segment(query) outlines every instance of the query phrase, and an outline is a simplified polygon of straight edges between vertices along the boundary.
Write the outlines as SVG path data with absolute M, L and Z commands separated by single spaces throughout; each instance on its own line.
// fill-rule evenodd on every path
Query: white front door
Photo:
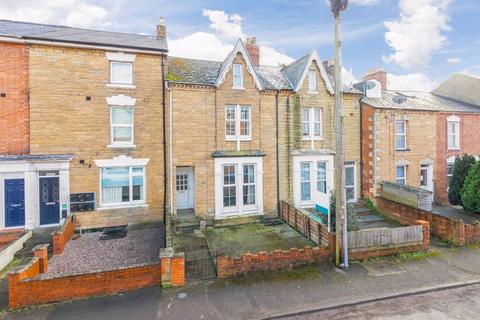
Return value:
M 345 188 L 346 198 L 347 202 L 356 202 L 357 200 L 356 187 L 356 166 L 355 162 L 351 162 L 353 163 L 346 163 L 345 166 Z
M 194 208 L 194 190 L 193 167 L 178 167 L 176 171 L 176 209 L 187 209 Z
M 433 192 L 433 167 L 432 165 L 424 164 L 426 165 L 421 165 L 420 179 L 420 183 L 421 187 L 422 188 Z

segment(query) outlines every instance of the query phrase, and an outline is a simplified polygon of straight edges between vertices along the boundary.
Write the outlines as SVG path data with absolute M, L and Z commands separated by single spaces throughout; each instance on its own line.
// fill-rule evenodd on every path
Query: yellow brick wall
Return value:
M 407 169 L 407 184 L 416 187 L 420 187 L 420 173 L 421 161 L 428 159 L 436 161 L 435 130 L 435 115 L 433 112 L 400 110 L 376 109 L 374 116 L 374 141 L 375 153 L 374 180 L 378 189 L 380 181 L 396 181 L 396 166 L 398 161 L 405 160 L 409 162 Z M 407 151 L 398 151 L 395 147 L 395 120 L 407 120 Z
M 162 107 L 161 66 L 161 56 L 137 54 L 133 67 L 135 89 L 111 88 L 106 86 L 109 81 L 109 62 L 106 57 L 105 51 L 41 46 L 34 45 L 30 50 L 31 154 L 73 154 L 74 157 L 70 164 L 70 192 L 96 192 L 99 199 L 99 170 L 93 161 L 97 159 L 110 159 L 122 154 L 134 158 L 150 158 L 146 170 L 146 183 L 147 189 L 146 200 L 148 208 L 136 211 L 139 217 L 130 211 L 125 212 L 126 222 L 147 217 L 162 218 L 163 196 Z M 136 99 L 134 110 L 134 141 L 136 149 L 112 149 L 107 147 L 110 142 L 110 112 L 105 98 L 119 94 L 123 94 Z M 101 212 L 101 216 L 108 216 L 109 212 Z M 91 96 L 91 101 L 86 101 L 86 96 Z M 85 164 L 78 163 L 80 159 L 85 160 Z M 114 212 L 122 215 L 122 209 Z M 95 224 L 94 220 L 90 219 L 89 224 Z M 94 216 L 90 213 L 85 213 L 89 217 Z
M 215 202 L 214 159 L 211 155 L 216 151 L 237 150 L 237 143 L 225 141 L 225 106 L 229 104 L 249 105 L 251 109 L 251 141 L 240 141 L 240 150 L 262 150 L 266 155 L 263 159 L 263 204 L 265 213 L 276 211 L 276 142 L 275 119 L 275 91 L 262 93 L 258 90 L 243 58 L 239 53 L 233 62 L 243 64 L 244 76 L 244 90 L 234 90 L 232 69 L 228 72 L 222 85 L 218 88 L 172 84 L 173 120 L 173 177 L 176 172 L 176 167 L 187 166 L 193 166 L 195 178 L 195 211 L 197 215 L 213 215 L 215 208 Z M 173 188 L 173 204 L 175 207 L 175 188 Z

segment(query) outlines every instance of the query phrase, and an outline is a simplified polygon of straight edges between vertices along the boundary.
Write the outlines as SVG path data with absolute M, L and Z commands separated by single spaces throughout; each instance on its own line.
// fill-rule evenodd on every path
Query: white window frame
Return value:
M 304 161 L 300 162 L 300 201 L 303 202 L 311 202 L 312 200 L 312 191 L 311 178 L 312 162 L 310 161 Z M 302 192 L 303 188 L 302 187 L 304 183 L 308 183 L 309 187 L 309 198 L 307 199 L 303 199 L 302 196 Z M 308 179 L 304 179 L 302 175 L 303 167 L 304 163 L 308 165 Z
M 133 85 L 133 63 L 131 62 L 117 61 L 110 61 L 110 84 L 113 85 L 126 86 Z M 130 76 L 128 80 L 119 82 L 114 82 L 113 79 L 113 70 L 115 65 L 124 65 L 129 66 L 130 72 Z
M 232 66 L 232 75 L 233 89 L 244 89 L 244 81 L 243 66 L 242 64 L 234 63 Z M 234 80 L 237 78 L 239 78 L 240 84 L 239 86 L 236 85 L 236 81 Z M 235 69 L 238 67 L 240 69 Z M 237 73 L 238 71 L 238 75 Z
M 226 157 L 224 158 L 215 158 L 215 219 L 221 219 L 233 216 L 250 215 L 263 214 L 263 157 Z M 235 170 L 236 178 L 235 182 L 236 190 L 236 207 L 224 207 L 223 198 L 223 189 L 224 185 L 223 168 L 230 165 L 235 166 Z M 243 168 L 247 165 L 254 165 L 255 204 L 243 204 L 243 186 L 249 184 L 244 184 L 243 177 Z
M 308 73 L 308 93 L 311 94 L 316 94 L 318 93 L 317 84 L 316 71 L 312 70 L 309 70 Z
M 134 142 L 134 107 L 132 106 L 125 106 L 111 105 L 110 108 L 110 147 L 135 147 Z M 131 124 L 114 124 L 113 121 L 113 109 L 115 108 L 130 108 L 132 113 L 132 119 Z M 115 127 L 124 128 L 131 128 L 131 134 L 130 141 L 114 141 L 114 128 L 117 128 Z
M 450 179 L 453 175 L 453 172 L 455 161 L 455 156 L 451 156 L 453 157 L 448 158 L 446 162 L 446 175 L 447 181 L 446 179 L 447 184 L 446 188 L 447 192 L 449 191 Z M 449 169 L 450 165 L 452 168 L 452 172 L 450 175 L 449 173 Z
M 222 165 L 222 207 L 224 211 L 229 209 L 236 208 L 239 206 L 239 202 L 238 187 L 238 175 L 239 177 L 238 171 L 239 167 L 237 164 L 227 163 Z M 225 206 L 224 200 L 225 196 L 224 189 L 225 187 L 230 188 L 234 187 L 235 189 L 235 206 Z M 225 168 L 227 167 L 233 167 L 234 169 L 234 176 L 235 180 L 233 184 L 225 184 Z
M 323 117 L 323 109 L 321 108 L 302 108 L 302 134 L 303 140 L 322 140 L 323 138 L 323 125 L 322 121 Z M 315 126 L 317 123 L 320 127 L 320 134 L 318 135 L 315 134 Z M 308 120 L 304 120 L 304 113 L 308 110 L 309 119 Z M 319 121 L 315 121 L 315 112 L 318 111 L 319 113 Z M 308 134 L 304 134 L 304 126 L 308 124 Z
M 403 186 L 407 184 L 407 166 L 405 165 L 398 165 L 395 167 L 396 181 L 398 184 L 400 180 L 403 180 L 404 182 Z M 404 176 L 403 177 L 399 177 L 398 175 L 398 171 L 396 170 L 400 167 L 403 167 L 403 172 Z
M 241 167 L 242 171 L 241 174 L 242 194 L 241 203 L 244 208 L 251 208 L 255 206 L 257 202 L 257 195 L 256 188 L 257 190 L 256 183 L 257 178 L 256 175 L 257 167 L 255 163 L 243 163 Z M 246 186 L 253 186 L 254 190 L 255 202 L 250 204 L 245 204 L 243 199 L 245 195 L 243 188 Z M 245 182 L 244 179 L 244 168 L 247 166 L 253 166 L 253 177 L 254 181 L 252 182 Z
M 451 116 L 447 118 L 447 128 L 446 126 L 447 132 L 447 149 L 450 150 L 459 150 L 460 148 L 460 118 L 459 118 L 455 116 Z M 450 124 L 454 124 L 455 134 L 451 133 L 449 129 L 450 125 Z M 454 141 L 455 145 L 450 145 L 450 137 L 454 135 Z
M 106 209 L 126 207 L 130 207 L 141 206 L 146 204 L 147 193 L 146 182 L 146 166 L 138 165 L 132 166 L 106 166 L 100 167 L 99 181 L 100 189 L 100 204 L 101 208 Z M 103 188 L 102 181 L 103 169 L 115 168 L 113 167 L 119 167 L 128 168 L 129 174 L 129 202 L 109 203 L 103 203 Z M 143 178 L 143 199 L 139 200 L 133 200 L 133 177 L 140 176 Z M 135 168 L 142 168 L 142 173 L 134 173 L 133 170 Z
M 325 194 L 328 192 L 328 188 L 327 169 L 327 162 L 325 161 L 317 161 L 317 180 L 316 178 L 317 186 L 317 192 L 320 192 Z M 325 177 L 323 178 L 320 177 L 320 169 L 319 167 L 321 163 L 324 167 L 325 173 Z M 319 183 L 325 184 L 325 192 L 321 191 L 319 188 Z
M 400 151 L 407 150 L 407 121 L 405 120 L 396 120 L 395 123 L 395 149 Z M 398 142 L 397 139 L 399 137 L 403 137 L 404 139 L 404 145 L 403 147 L 399 147 L 397 143 Z M 399 123 L 403 123 L 403 133 L 398 133 L 397 129 Z
M 225 137 L 226 141 L 250 141 L 252 136 L 252 115 L 251 106 L 247 105 L 242 105 L 236 104 L 238 105 L 225 105 Z M 227 135 L 227 122 L 235 122 L 235 135 Z M 241 122 L 248 122 L 248 127 L 249 135 L 241 135 L 240 128 Z M 229 107 L 235 107 L 235 119 L 227 119 L 227 111 Z M 242 108 L 248 108 L 248 117 L 249 117 L 248 121 L 241 119 L 241 114 Z

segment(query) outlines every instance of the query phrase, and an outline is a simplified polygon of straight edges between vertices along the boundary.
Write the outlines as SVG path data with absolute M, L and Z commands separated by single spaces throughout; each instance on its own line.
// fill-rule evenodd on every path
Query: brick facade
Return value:
M 436 170 L 435 199 L 442 204 L 448 204 L 448 187 L 447 164 L 448 159 L 466 154 L 480 156 L 480 145 L 478 142 L 478 134 L 480 119 L 480 114 L 452 113 L 442 113 L 444 112 L 436 114 L 436 143 L 437 155 Z M 449 150 L 447 143 L 447 117 L 454 116 L 460 118 L 460 148 L 456 150 Z
M 385 181 L 396 182 L 396 166 L 401 165 L 406 165 L 406 184 L 415 187 L 421 187 L 420 173 L 422 164 L 433 166 L 433 185 L 435 185 L 437 173 L 435 172 L 436 150 L 435 140 L 436 136 L 436 116 L 434 112 L 405 110 L 377 109 L 363 103 L 362 108 L 362 152 L 363 174 L 363 194 L 368 197 L 377 195 L 380 182 Z M 406 120 L 406 150 L 397 150 L 395 143 L 395 124 L 397 120 Z
M 0 43 L 0 155 L 5 154 L 16 155 L 29 153 L 29 52 L 27 45 L 7 43 Z
M 111 225 L 114 220 L 116 225 L 149 219 L 161 219 L 163 204 L 163 166 L 162 127 L 162 79 L 161 56 L 137 53 L 133 65 L 133 87 L 120 88 L 109 86 L 109 61 L 104 50 L 66 48 L 31 45 L 29 64 L 30 64 L 31 116 L 31 152 L 37 154 L 49 154 L 54 153 L 73 154 L 74 157 L 70 164 L 70 192 L 97 192 L 97 206 L 100 206 L 100 171 L 94 161 L 101 159 L 112 159 L 119 156 L 124 156 L 136 159 L 144 158 L 149 159 L 146 169 L 146 206 L 137 210 L 127 209 L 104 210 L 97 212 L 86 212 L 78 213 L 77 227 L 82 227 L 82 222 L 88 227 L 99 227 Z M 105 98 L 123 94 L 137 100 L 134 109 L 134 148 L 110 148 L 110 110 Z

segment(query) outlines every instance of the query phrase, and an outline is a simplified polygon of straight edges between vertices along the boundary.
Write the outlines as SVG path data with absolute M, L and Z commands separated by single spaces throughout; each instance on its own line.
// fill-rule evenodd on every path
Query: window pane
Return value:
M 316 84 L 315 71 L 309 71 L 308 79 L 309 83 L 308 82 L 309 87 L 309 91 L 311 92 L 315 92 L 316 90 Z
M 303 181 L 310 180 L 310 163 L 306 163 L 308 162 L 304 163 L 301 163 L 301 180 Z
M 132 128 L 130 127 L 114 127 L 113 130 L 113 141 L 116 142 L 128 142 L 132 141 Z
M 226 119 L 233 120 L 235 119 L 235 114 L 236 106 L 227 106 L 226 109 Z
M 240 135 L 245 136 L 249 136 L 250 134 L 250 128 L 249 121 L 241 121 L 240 124 Z
M 317 165 L 317 191 L 324 193 L 328 192 L 327 191 L 326 174 L 326 163 L 324 162 L 318 162 Z
M 132 65 L 131 63 L 119 62 L 111 62 L 111 83 L 128 84 L 132 84 Z
M 302 182 L 301 185 L 301 200 L 303 201 L 307 201 L 311 199 L 310 190 L 310 182 Z
M 224 166 L 224 185 L 230 185 L 235 184 L 235 166 Z
M 143 184 L 144 186 L 143 176 L 133 176 L 132 179 L 133 186 L 132 189 L 132 200 L 136 201 L 140 200 L 144 200 L 143 189 L 144 191 Z
M 234 186 L 226 186 L 228 187 L 223 187 L 223 203 L 224 207 L 236 206 L 236 187 Z
M 244 165 L 243 168 L 243 183 L 245 184 L 250 183 L 254 183 L 255 181 L 255 166 L 253 165 Z
M 396 124 L 396 132 L 397 134 L 401 134 L 405 133 L 405 122 L 403 121 L 397 121 Z
M 227 121 L 226 124 L 226 135 L 229 136 L 235 136 L 235 122 L 233 121 Z
M 406 137 L 403 135 L 397 135 L 396 138 L 396 149 L 405 149 L 406 147 Z
M 118 168 L 103 168 L 101 172 L 102 174 L 101 180 L 102 190 L 102 203 L 114 203 L 129 202 L 129 167 L 120 167 Z
M 314 109 L 314 121 L 316 122 L 320 122 L 321 120 L 320 121 L 321 117 L 321 110 L 319 109 Z
M 246 185 L 244 186 L 243 187 L 243 204 L 246 205 L 254 205 L 255 203 L 255 185 Z
M 234 64 L 233 67 L 233 87 L 236 88 L 241 88 L 243 87 L 242 74 L 242 65 L 238 64 Z
M 397 178 L 404 178 L 405 176 L 405 167 L 403 166 L 398 166 L 396 170 L 397 174 Z
M 132 124 L 132 112 L 133 108 L 131 107 L 112 107 L 112 124 L 116 124 L 119 125 L 123 124 L 130 125 Z
M 302 112 L 302 121 L 309 121 L 310 109 L 303 109 Z
M 249 120 L 250 116 L 249 118 L 250 112 L 250 108 L 248 107 L 241 107 L 241 119 L 244 120 Z
M 354 186 L 355 182 L 355 177 L 354 172 L 355 174 L 355 169 L 352 167 L 346 167 L 345 170 L 345 185 L 348 186 Z
M 321 127 L 320 123 L 315 123 L 314 126 L 314 132 L 315 136 L 320 136 L 321 134 Z

